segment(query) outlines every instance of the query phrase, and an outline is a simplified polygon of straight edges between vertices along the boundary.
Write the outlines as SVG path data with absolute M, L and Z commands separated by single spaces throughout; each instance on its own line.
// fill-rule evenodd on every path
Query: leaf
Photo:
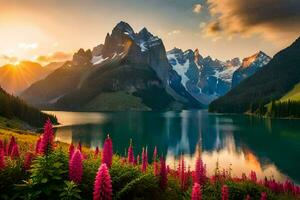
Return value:
M 47 178 L 43 178 L 41 181 L 41 183 L 47 183 L 48 181 L 48 179 Z

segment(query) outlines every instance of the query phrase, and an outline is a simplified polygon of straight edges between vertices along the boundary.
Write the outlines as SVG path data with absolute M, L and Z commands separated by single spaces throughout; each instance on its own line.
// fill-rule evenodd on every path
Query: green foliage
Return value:
M 122 190 L 116 193 L 116 199 L 161 199 L 161 194 L 162 192 L 159 186 L 157 177 L 153 176 L 153 175 L 149 173 L 141 176 L 133 180 L 127 184 L 126 185 Z
M 28 178 L 28 173 L 23 170 L 22 160 L 12 160 L 8 157 L 6 160 L 6 168 L 2 170 L 0 170 L 0 191 L 6 191 L 4 192 L 0 192 L 0 199 L 11 199 L 15 195 L 16 189 L 15 184 L 21 184 L 24 180 Z
M 81 191 L 79 190 L 77 185 L 72 181 L 65 181 L 65 187 L 63 189 L 62 193 L 60 195 L 60 199 L 63 200 L 70 200 L 81 199 L 80 193 Z
M 65 183 L 63 182 L 68 179 L 68 159 L 66 154 L 60 149 L 55 151 L 47 156 L 40 156 L 36 158 L 33 162 L 31 170 L 30 169 L 31 174 L 30 178 L 23 187 L 31 193 L 35 193 L 38 192 L 37 196 L 41 199 L 56 199 L 64 187 Z

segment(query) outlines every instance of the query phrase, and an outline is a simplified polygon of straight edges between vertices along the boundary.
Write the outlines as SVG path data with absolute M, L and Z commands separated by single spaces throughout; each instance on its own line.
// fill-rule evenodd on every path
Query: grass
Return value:
M 295 101 L 300 101 L 300 83 L 299 83 L 295 85 L 294 88 L 281 98 L 279 101 L 286 101 L 290 100 Z
M 83 109 L 89 111 L 89 110 L 96 111 L 94 110 L 101 111 L 114 111 L 135 110 L 150 110 L 150 108 L 143 104 L 141 98 L 134 96 L 123 91 L 118 91 L 120 92 L 113 92 L 107 93 L 109 92 L 102 93 L 95 98 L 86 105 Z

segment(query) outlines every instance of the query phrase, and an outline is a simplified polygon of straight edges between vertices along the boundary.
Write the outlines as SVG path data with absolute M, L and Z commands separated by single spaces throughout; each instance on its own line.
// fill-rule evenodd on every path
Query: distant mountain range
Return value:
M 300 82 L 300 37 L 293 44 L 279 52 L 262 68 L 258 66 L 259 70 L 253 75 L 243 81 L 224 96 L 212 102 L 209 108 L 212 112 L 235 113 L 254 112 L 259 109 L 264 109 L 265 105 L 271 102 L 284 98 L 285 102 L 287 97 L 292 97 L 292 100 L 297 100 L 299 90 L 298 85 Z M 262 53 L 261 57 L 267 58 Z M 249 66 L 246 59 L 246 66 Z M 240 70 L 241 72 L 246 70 Z
M 99 44 L 91 50 L 85 50 L 81 49 L 73 55 L 73 59 L 69 61 L 42 80 L 37 81 L 22 93 L 21 97 L 31 104 L 46 109 L 73 110 L 86 110 L 90 111 L 105 110 L 161 110 L 176 109 L 205 108 L 209 103 L 217 98 L 226 94 L 232 87 L 253 74 L 269 61 L 270 57 L 261 52 L 243 60 L 242 64 L 238 57 L 224 62 L 219 60 L 201 56 L 198 49 L 185 51 L 175 48 L 166 53 L 162 40 L 152 34 L 145 28 L 136 33 L 127 22 L 120 22 L 114 28 L 111 33 L 106 36 L 104 44 Z
M 188 93 L 180 82 L 180 77 L 172 68 L 167 59 L 165 48 L 161 39 L 152 35 L 145 27 L 137 34 L 126 22 L 120 22 L 113 30 L 111 34 L 107 34 L 104 44 L 97 45 L 92 51 L 80 49 L 73 57 L 72 61 L 66 62 L 63 66 L 52 73 L 44 79 L 35 83 L 22 93 L 21 97 L 28 102 L 41 108 L 47 108 L 69 110 L 159 110 L 168 109 L 199 108 L 202 106 L 195 98 Z
M 244 59 L 242 64 L 238 58 L 234 58 L 225 62 L 221 61 L 217 59 L 213 60 L 210 56 L 204 57 L 199 54 L 199 50 L 192 51 L 190 49 L 183 52 L 181 49 L 175 48 L 170 51 L 167 54 L 168 59 L 173 68 L 181 78 L 181 82 L 187 91 L 199 102 L 204 105 L 208 105 L 212 101 L 225 94 L 234 86 L 238 85 L 243 80 L 251 76 L 261 67 L 268 63 L 271 58 L 264 53 L 260 51 L 254 55 Z
M 0 68 L 0 86 L 8 92 L 8 93 L 17 95 L 24 91 L 26 89 L 33 83 L 44 78 L 56 69 L 60 67 L 64 63 L 51 63 L 43 68 L 39 63 L 28 61 L 23 61 L 17 64 L 8 64 L 1 67 Z

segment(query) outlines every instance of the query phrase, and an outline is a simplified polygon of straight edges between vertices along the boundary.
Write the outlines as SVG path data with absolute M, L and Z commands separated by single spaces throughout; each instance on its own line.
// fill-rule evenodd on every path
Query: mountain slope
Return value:
M 0 83 L 1 87 L 5 89 L 8 93 L 17 94 L 18 94 L 28 87 L 34 82 L 43 78 L 52 71 L 48 70 L 48 68 L 43 68 L 40 64 L 28 61 L 23 61 L 16 65 L 8 64 L 1 67 L 0 68 Z
M 295 85 L 292 90 L 291 90 L 287 93 L 281 98 L 280 99 L 279 101 L 289 101 L 287 100 L 296 101 L 300 101 L 300 83 L 299 83 Z
M 276 54 L 267 65 L 262 68 L 252 76 L 246 79 L 224 96 L 214 101 L 210 105 L 210 111 L 216 112 L 233 113 L 243 113 L 249 111 L 253 111 L 257 109 L 261 106 L 266 104 L 273 100 L 278 100 L 294 87 L 298 83 L 300 82 L 300 37 L 294 43 L 285 49 Z
M 261 51 L 249 57 L 243 59 L 243 61 L 241 67 L 236 70 L 233 74 L 232 81 L 232 87 L 233 87 L 237 86 L 240 82 L 247 78 L 251 76 L 255 73 L 262 67 L 266 65 L 271 59 L 269 56 L 264 53 L 264 52 Z
M 214 60 L 209 56 L 204 58 L 199 54 L 199 50 L 197 49 L 194 51 L 190 50 L 190 49 L 183 52 L 181 49 L 175 48 L 167 52 L 167 55 L 169 62 L 172 66 L 173 70 L 180 76 L 182 85 L 184 86 L 187 92 L 201 103 L 207 105 L 213 100 L 225 94 L 230 90 L 232 74 L 240 65 L 240 60 L 237 58 L 235 58 L 226 62 L 223 62 L 216 59 Z
M 96 109 L 111 107 L 104 105 L 99 96 L 102 97 L 115 99 L 115 97 L 131 99 L 133 104 L 128 104 L 127 99 L 114 101 L 116 103 L 120 103 L 124 102 L 124 105 L 114 107 L 125 107 L 129 110 L 128 105 L 139 105 L 140 109 L 133 106 L 133 110 L 149 108 L 153 110 L 157 110 L 172 109 L 173 105 L 177 106 L 180 104 L 185 107 L 196 106 L 201 106 L 198 102 L 181 87 L 174 87 L 175 82 L 177 85 L 178 76 L 174 71 L 168 61 L 166 54 L 165 48 L 161 39 L 152 35 L 145 27 L 137 34 L 126 22 L 120 22 L 114 28 L 111 33 L 106 36 L 104 44 L 96 46 L 93 51 L 80 49 L 73 57 L 72 61 L 66 63 L 43 80 L 34 84 L 21 95 L 26 101 L 39 107 L 63 110 L 84 110 L 91 107 Z M 141 104 L 137 103 L 141 99 Z
M 0 116 L 11 119 L 12 118 L 16 118 L 25 122 L 32 126 L 38 127 L 42 127 L 45 121 L 49 118 L 50 118 L 53 123 L 57 123 L 57 121 L 55 117 L 50 115 L 45 114 L 34 108 L 29 106 L 24 102 L 22 100 L 7 93 L 1 88 L 0 89 Z

